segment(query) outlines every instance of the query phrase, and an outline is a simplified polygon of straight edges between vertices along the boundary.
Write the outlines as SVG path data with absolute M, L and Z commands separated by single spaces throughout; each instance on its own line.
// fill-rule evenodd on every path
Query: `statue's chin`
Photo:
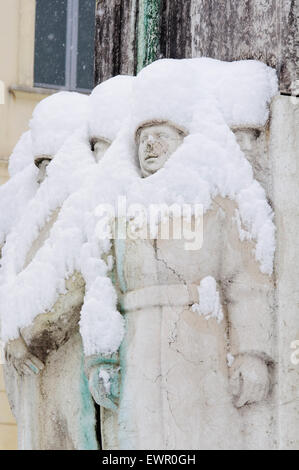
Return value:
M 142 168 L 142 173 L 143 177 L 152 175 L 153 174 L 157 172 L 163 165 L 161 165 L 161 161 L 157 157 L 153 157 L 146 160 Z

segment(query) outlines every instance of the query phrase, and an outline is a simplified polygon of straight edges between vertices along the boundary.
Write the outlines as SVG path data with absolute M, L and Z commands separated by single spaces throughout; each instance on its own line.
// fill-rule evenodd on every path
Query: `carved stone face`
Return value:
M 96 162 L 99 162 L 103 157 L 106 152 L 110 146 L 112 142 L 103 138 L 95 138 L 91 140 L 91 147 L 94 153 L 94 155 Z
M 143 127 L 139 132 L 137 137 L 138 153 L 142 175 L 143 177 L 147 177 L 161 169 L 169 158 L 177 149 L 182 143 L 185 136 L 182 131 L 167 123 L 155 124 Z
M 50 163 L 52 159 L 50 156 L 44 157 L 40 157 L 40 156 L 35 158 L 35 164 L 39 170 L 37 177 L 37 183 L 40 184 L 46 179 L 47 175 L 47 168 Z

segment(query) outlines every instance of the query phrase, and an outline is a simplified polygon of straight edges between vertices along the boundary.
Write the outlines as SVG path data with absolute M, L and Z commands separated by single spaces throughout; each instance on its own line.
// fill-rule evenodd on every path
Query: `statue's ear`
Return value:
M 139 128 L 136 133 L 135 136 L 135 141 L 137 146 L 139 145 L 140 141 L 140 136 L 142 128 Z

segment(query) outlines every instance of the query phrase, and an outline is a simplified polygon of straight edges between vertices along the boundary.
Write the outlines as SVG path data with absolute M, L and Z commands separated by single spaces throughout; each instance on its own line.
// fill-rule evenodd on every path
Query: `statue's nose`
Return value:
M 149 151 L 153 150 L 153 142 L 149 141 L 147 143 L 147 150 Z

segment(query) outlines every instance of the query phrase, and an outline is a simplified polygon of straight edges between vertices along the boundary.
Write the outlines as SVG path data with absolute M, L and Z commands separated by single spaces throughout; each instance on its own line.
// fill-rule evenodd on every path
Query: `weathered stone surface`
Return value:
M 246 0 L 242 2 L 236 2 L 232 0 L 192 0 L 191 17 L 192 57 L 206 56 L 227 61 L 246 59 L 255 59 L 260 60 L 277 69 L 280 82 L 281 93 L 290 93 L 295 86 L 295 81 L 299 79 L 298 70 L 299 53 L 298 30 L 299 4 L 298 0 Z
M 299 98 L 279 96 L 274 99 L 272 107 L 271 134 L 270 148 L 272 165 L 273 191 L 273 198 L 277 229 L 276 275 L 277 283 L 277 327 L 278 337 L 277 344 L 279 360 L 278 393 L 278 417 L 280 425 L 279 447 L 283 449 L 299 450 L 299 365 L 298 361 L 299 339 L 299 329 L 298 310 L 299 298 L 298 285 L 299 269 L 298 260 L 299 254 L 298 231 L 299 224 L 298 201 L 299 197 L 298 174 L 299 150 Z M 296 357 L 294 354 L 297 347 Z
M 171 58 L 188 58 L 192 57 L 192 52 L 191 45 L 192 41 L 191 34 L 191 12 L 192 0 L 184 0 L 183 2 L 180 0 L 162 0 L 161 23 L 160 55 L 160 57 Z
M 231 201 L 218 198 L 204 217 L 204 242 L 201 251 L 184 251 L 184 240 L 127 240 L 125 248 L 116 241 L 116 258 L 123 253 L 123 273 L 118 271 L 118 275 L 125 277 L 126 289 L 121 302 L 126 317 L 126 334 L 122 349 L 122 392 L 119 415 L 119 435 L 120 449 L 264 449 L 275 449 L 275 389 L 271 387 L 265 400 L 238 408 L 235 404 L 230 389 L 230 380 L 234 366 L 230 369 L 226 361 L 228 352 L 248 364 L 252 361 L 260 361 L 274 383 L 275 343 L 274 339 L 275 317 L 273 310 L 273 281 L 261 273 L 252 255 L 252 243 L 241 243 L 233 217 L 235 206 Z M 214 317 L 208 320 L 196 313 L 191 307 L 199 301 L 197 286 L 205 276 L 212 276 L 216 279 L 222 301 L 224 317 L 218 324 Z M 259 374 L 253 365 L 251 372 L 259 385 Z
M 258 59 L 277 69 L 281 92 L 299 96 L 299 0 L 246 0 L 239 2 L 232 0 L 150 0 L 98 0 L 97 9 L 96 48 L 96 84 L 119 73 L 133 74 L 152 61 L 161 58 L 185 58 L 205 56 L 228 61 L 247 59 Z M 138 61 L 136 51 L 138 47 Z
M 136 70 L 136 46 L 136 30 L 137 8 L 137 0 L 97 0 L 96 21 L 95 63 L 95 84 L 97 84 L 119 74 L 123 74 L 134 75 Z

